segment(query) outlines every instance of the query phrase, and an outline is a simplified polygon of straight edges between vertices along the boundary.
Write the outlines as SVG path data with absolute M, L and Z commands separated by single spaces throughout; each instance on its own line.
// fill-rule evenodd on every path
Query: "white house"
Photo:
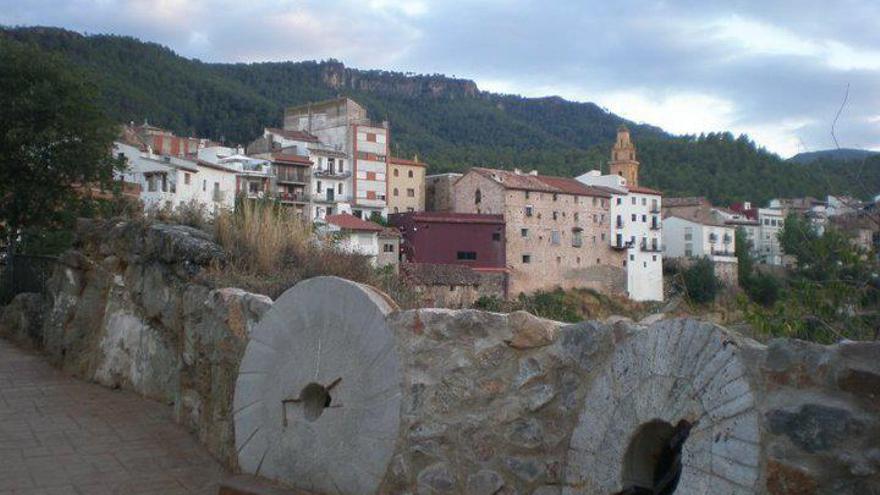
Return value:
M 661 200 L 661 192 L 637 185 L 639 164 L 635 159 L 635 148 L 630 140 L 628 131 L 623 126 L 618 132 L 618 137 L 612 153 L 612 159 L 609 163 L 612 174 L 604 175 L 596 169 L 579 176 L 576 180 L 586 185 L 603 188 L 612 195 L 610 210 L 611 217 L 609 238 L 613 249 L 626 250 L 627 291 L 630 298 L 637 301 L 663 301 L 663 270 Z
M 159 208 L 175 208 L 193 202 L 204 204 L 208 213 L 214 213 L 219 208 L 233 208 L 236 183 L 236 172 L 221 165 L 175 156 L 153 154 L 149 148 L 145 149 L 122 142 L 115 142 L 114 149 L 116 156 L 126 159 L 127 168 L 121 175 L 123 180 L 140 184 L 141 188 L 141 199 L 146 209 Z
M 380 252 L 379 234 L 383 231 L 383 227 L 375 223 L 358 218 L 350 214 L 341 214 L 327 215 L 324 219 L 324 228 L 327 232 L 335 234 L 338 239 L 338 244 L 341 249 L 348 252 L 360 254 L 369 257 L 372 263 L 376 264 L 376 259 Z
M 236 195 L 242 195 L 249 198 L 261 198 L 271 194 L 273 190 L 272 185 L 274 175 L 271 162 L 266 159 L 251 157 L 241 154 L 242 149 L 218 146 L 201 148 L 198 152 L 199 164 L 232 174 L 233 179 L 231 191 L 224 195 L 223 200 L 233 206 Z
M 754 243 L 754 247 L 757 258 L 759 262 L 771 265 L 783 265 L 783 252 L 778 239 L 779 233 L 784 226 L 785 217 L 784 210 L 775 208 L 758 208 L 759 233 Z

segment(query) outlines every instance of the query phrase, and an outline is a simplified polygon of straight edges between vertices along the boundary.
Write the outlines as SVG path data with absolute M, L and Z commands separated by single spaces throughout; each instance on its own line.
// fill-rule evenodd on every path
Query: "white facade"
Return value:
M 627 282 L 627 291 L 630 298 L 637 301 L 663 301 L 663 288 L 661 196 L 642 188 L 629 188 L 626 184 L 626 179 L 618 175 L 601 175 L 600 171 L 594 170 L 575 178 L 585 185 L 605 187 L 612 195 L 610 210 L 611 219 L 609 237 L 612 247 L 626 250 Z
M 735 230 L 734 226 L 709 224 L 686 219 L 672 215 L 663 220 L 664 242 L 664 254 L 668 257 L 683 257 L 692 258 L 707 257 L 717 262 L 735 262 Z
M 345 154 L 312 147 L 309 152 L 313 162 L 311 178 L 311 218 L 315 220 L 322 220 L 328 215 L 343 213 L 352 213 L 351 202 L 352 180 L 351 161 Z
M 758 212 L 759 232 L 755 241 L 754 246 L 757 258 L 759 262 L 771 265 L 783 265 L 783 253 L 778 238 L 779 233 L 784 226 L 784 213 L 782 210 L 773 208 L 759 208 Z
M 114 146 L 114 152 L 127 160 L 128 168 L 121 174 L 124 180 L 138 183 L 141 187 L 141 199 L 146 209 L 151 209 L 168 207 L 173 209 L 191 202 L 203 204 L 208 213 L 215 213 L 218 208 L 233 208 L 236 185 L 236 172 L 225 167 L 172 156 L 162 156 L 153 154 L 148 150 L 143 152 L 137 147 L 117 142 Z

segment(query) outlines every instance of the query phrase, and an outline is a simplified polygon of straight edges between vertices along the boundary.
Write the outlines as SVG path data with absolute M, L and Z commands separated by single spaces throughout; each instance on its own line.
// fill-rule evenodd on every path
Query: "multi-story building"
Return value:
M 713 261 L 716 276 L 723 280 L 727 285 L 734 286 L 738 284 L 737 275 L 738 261 L 736 257 L 735 246 L 736 225 L 727 223 L 722 213 L 710 205 L 705 198 L 667 198 L 666 203 L 663 207 L 663 228 L 664 254 L 667 259 L 674 258 L 692 259 L 706 257 Z
M 329 215 L 352 212 L 351 204 L 352 174 L 350 166 L 352 162 L 345 153 L 325 146 L 316 145 L 308 148 L 314 162 L 312 177 L 312 219 L 322 219 Z
M 389 213 L 397 213 L 425 211 L 425 181 L 427 165 L 416 157 L 412 160 L 393 157 L 389 159 L 388 191 L 387 200 Z
M 600 171 L 594 170 L 580 176 L 575 179 L 586 185 L 602 188 L 611 194 L 609 240 L 612 248 L 624 252 L 627 275 L 627 293 L 630 298 L 639 301 L 663 301 L 663 289 L 661 193 L 655 190 L 638 186 L 639 163 L 636 159 L 635 148 L 624 125 L 620 127 L 609 164 L 610 175 L 602 175 Z
M 757 214 L 759 225 L 759 233 L 755 240 L 754 247 L 757 258 L 759 262 L 770 265 L 784 265 L 784 254 L 778 238 L 779 234 L 784 226 L 785 214 L 783 210 L 778 208 L 759 208 Z
M 115 156 L 126 159 L 127 167 L 120 175 L 124 181 L 140 184 L 140 198 L 146 209 L 169 208 L 173 209 L 194 202 L 205 206 L 206 213 L 213 214 L 220 208 L 233 208 L 237 182 L 237 171 L 222 164 L 175 156 L 154 154 L 150 147 L 124 142 L 115 142 L 114 147 Z
M 222 167 L 233 172 L 237 178 L 232 200 L 237 196 L 249 199 L 258 199 L 275 197 L 275 177 L 271 160 L 263 158 L 247 156 L 242 153 L 243 149 L 218 146 L 201 148 L 198 153 L 198 161 L 203 164 L 218 167 Z
M 505 223 L 505 258 L 509 275 L 509 296 L 557 287 L 563 288 L 584 287 L 611 292 L 625 292 L 626 278 L 623 253 L 610 249 L 608 238 L 611 194 L 604 190 L 585 185 L 572 178 L 541 176 L 534 171 L 529 173 L 481 168 L 473 168 L 455 183 L 454 208 L 457 213 L 491 214 L 503 216 Z
M 351 168 L 350 193 L 352 214 L 360 218 L 369 218 L 373 213 L 387 215 L 389 137 L 390 137 L 388 122 L 376 123 L 369 120 L 365 109 L 349 98 L 339 98 L 322 102 L 285 109 L 284 124 L 284 131 L 301 131 L 317 137 L 320 142 L 346 154 L 350 158 Z
M 282 204 L 290 206 L 299 214 L 306 218 L 310 215 L 310 192 L 312 169 L 313 163 L 308 157 L 292 153 L 282 153 L 271 154 L 275 185 L 274 197 Z
M 143 145 L 145 149 L 156 155 L 194 158 L 200 148 L 218 145 L 209 140 L 202 138 L 176 136 L 172 132 L 149 124 L 145 121 L 143 125 L 130 124 L 123 129 L 124 141 L 133 144 L 137 143 Z

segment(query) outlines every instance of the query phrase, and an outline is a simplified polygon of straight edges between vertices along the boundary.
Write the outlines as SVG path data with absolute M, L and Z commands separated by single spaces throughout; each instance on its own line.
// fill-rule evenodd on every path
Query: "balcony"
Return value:
M 292 193 L 286 192 L 281 192 L 277 194 L 277 198 L 282 202 L 290 202 L 307 203 L 309 200 L 309 195 L 305 193 L 301 192 L 296 192 Z
M 611 244 L 611 248 L 614 250 L 626 250 L 630 248 L 631 246 L 631 242 L 627 242 L 617 243 L 616 242 Z
M 625 224 L 625 222 L 621 220 L 617 220 L 615 224 L 615 227 L 619 229 L 623 228 Z
M 647 244 L 642 244 L 639 249 L 643 252 L 647 252 L 658 253 L 662 251 L 661 247 L 659 245 Z
M 345 203 L 350 201 L 352 199 L 347 195 L 341 195 L 337 194 L 332 196 L 328 196 L 322 193 L 323 194 L 317 194 L 313 197 L 313 201 L 319 203 L 331 204 L 340 203 Z
M 726 244 L 730 244 L 732 241 L 732 237 L 728 235 L 724 235 L 723 238 L 723 243 Z
M 719 250 L 713 249 L 711 252 L 712 255 L 718 257 L 731 257 L 729 258 L 735 257 L 735 253 L 725 250 Z
M 280 172 L 280 170 L 276 177 L 277 182 L 286 183 L 292 183 L 305 184 L 309 183 L 310 179 L 309 175 L 306 173 L 300 173 Z
M 659 231 L 662 229 L 662 223 L 658 221 L 652 221 L 650 226 L 650 230 Z
M 652 205 L 650 208 L 650 213 L 655 214 L 659 214 L 661 211 L 661 209 L 659 205 Z
M 328 178 L 333 179 L 343 179 L 349 177 L 352 173 L 349 171 L 335 171 L 331 169 L 321 169 L 314 172 L 316 177 Z

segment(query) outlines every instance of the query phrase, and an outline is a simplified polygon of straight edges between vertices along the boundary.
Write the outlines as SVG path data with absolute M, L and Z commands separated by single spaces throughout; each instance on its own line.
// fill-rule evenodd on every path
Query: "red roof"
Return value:
M 361 231 L 381 232 L 383 227 L 373 222 L 365 221 L 350 214 L 337 214 L 333 215 L 328 215 L 324 220 L 329 224 L 335 225 L 344 230 Z
M 537 175 L 497 169 L 475 168 L 471 170 L 493 180 L 508 189 L 555 193 L 560 193 L 587 196 L 593 196 L 609 198 L 611 194 L 601 189 L 585 185 L 572 178 Z
M 266 128 L 266 132 L 267 131 L 274 134 L 280 135 L 288 139 L 301 141 L 308 142 L 318 142 L 319 138 L 309 133 L 304 131 L 294 130 L 288 130 L 276 128 Z
M 410 166 L 428 167 L 427 163 L 395 157 L 391 157 L 389 163 L 394 164 Z
M 662 192 L 657 190 L 652 189 L 638 186 L 627 186 L 628 191 L 634 193 L 645 194 L 658 195 L 662 195 Z
M 299 155 L 291 154 L 273 153 L 272 156 L 273 161 L 280 162 L 297 164 L 310 166 L 314 163 L 307 157 Z
M 405 213 L 392 214 L 391 217 L 410 217 L 414 220 L 424 222 L 451 223 L 476 224 L 504 224 L 504 219 L 503 215 L 478 214 L 443 212 L 409 212 Z

